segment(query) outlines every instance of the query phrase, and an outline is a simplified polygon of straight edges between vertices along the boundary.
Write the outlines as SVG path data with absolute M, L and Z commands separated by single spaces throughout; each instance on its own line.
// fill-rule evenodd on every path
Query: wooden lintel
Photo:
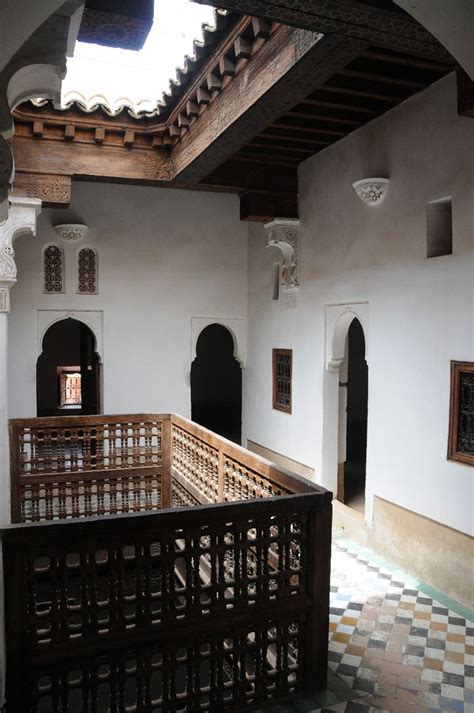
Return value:
M 140 180 L 144 182 L 169 182 L 172 178 L 172 167 L 166 152 L 154 150 L 151 146 L 147 149 L 139 149 L 135 146 L 131 149 L 124 146 L 99 145 L 92 143 L 69 142 L 54 140 L 33 140 L 27 137 L 15 135 L 12 140 L 12 146 L 18 172 L 32 174 L 50 174 L 80 177 L 90 177 L 96 180 L 107 179 Z
M 421 25 L 394 5 L 391 10 L 377 8 L 375 4 L 356 3 L 350 0 L 281 0 L 277 3 L 273 0 L 192 0 L 198 3 L 223 8 L 324 34 L 334 33 L 366 40 L 374 45 L 442 61 L 454 61 L 449 53 L 433 35 Z
M 173 150 L 173 161 L 177 175 L 183 180 L 193 182 L 199 181 L 238 151 L 274 121 L 326 81 L 339 68 L 345 66 L 368 46 L 364 41 L 330 35 L 323 37 L 301 30 L 280 26 L 252 59 L 252 72 L 241 71 L 214 100 L 176 145 Z
M 71 176 L 67 175 L 35 174 L 29 173 L 25 173 L 17 171 L 15 177 L 12 190 L 12 195 L 17 195 L 41 199 L 44 208 L 68 208 L 71 198 Z
M 269 222 L 277 217 L 284 218 L 298 218 L 298 201 L 296 196 L 279 196 L 270 194 L 254 193 L 247 193 L 241 196 L 240 203 L 240 218 L 242 221 L 257 222 Z

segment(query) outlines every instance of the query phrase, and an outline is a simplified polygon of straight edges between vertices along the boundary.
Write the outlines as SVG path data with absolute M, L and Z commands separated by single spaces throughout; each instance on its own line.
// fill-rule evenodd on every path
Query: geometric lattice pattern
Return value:
M 62 248 L 56 245 L 48 245 L 43 252 L 43 266 L 44 288 L 44 293 L 62 293 L 64 290 L 63 278 L 64 268 L 64 257 Z
M 91 248 L 83 248 L 79 251 L 78 260 L 78 292 L 81 294 L 97 294 L 97 253 Z
M 399 573 L 393 573 L 379 566 L 344 539 L 339 545 L 336 539 L 332 555 L 329 666 L 332 671 L 362 697 L 355 702 L 343 703 L 318 710 L 352 713 L 372 713 L 376 711 L 389 711 L 393 713 L 429 713 L 442 712 L 474 713 L 474 624 L 411 585 L 405 583 Z

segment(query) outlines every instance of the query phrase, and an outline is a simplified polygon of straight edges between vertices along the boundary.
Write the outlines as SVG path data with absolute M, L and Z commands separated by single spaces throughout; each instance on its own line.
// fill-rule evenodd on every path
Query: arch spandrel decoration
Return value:
M 103 311 L 83 310 L 85 311 L 73 310 L 37 310 L 37 359 L 43 351 L 43 340 L 46 333 L 51 326 L 57 322 L 70 318 L 82 322 L 90 328 L 95 338 L 96 344 L 95 351 L 99 358 L 101 364 L 104 360 Z
M 247 350 L 247 340 L 246 323 L 245 319 L 214 317 L 193 317 L 191 320 L 191 364 L 196 357 L 196 347 L 199 336 L 206 327 L 213 324 L 218 324 L 227 328 L 232 336 L 234 343 L 234 357 L 239 362 L 241 367 L 245 368 L 246 364 Z
M 328 371 L 334 372 L 338 372 L 340 367 L 344 360 L 347 336 L 349 328 L 353 320 L 357 318 L 361 324 L 364 333 L 366 348 L 365 358 L 368 363 L 369 359 L 369 302 L 356 302 L 354 303 L 348 303 L 332 305 L 326 305 L 326 367 Z

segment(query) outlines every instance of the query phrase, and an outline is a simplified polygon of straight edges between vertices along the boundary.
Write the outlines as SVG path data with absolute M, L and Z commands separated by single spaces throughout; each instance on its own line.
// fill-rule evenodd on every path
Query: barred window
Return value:
M 292 350 L 288 349 L 273 349 L 273 408 L 279 410 L 289 413 L 292 411 Z
M 97 253 L 91 248 L 84 248 L 79 251 L 78 264 L 78 292 L 81 294 L 97 294 Z
M 44 293 L 62 293 L 64 290 L 63 282 L 64 266 L 64 257 L 62 248 L 56 245 L 50 245 L 45 248 L 43 256 L 44 276 Z

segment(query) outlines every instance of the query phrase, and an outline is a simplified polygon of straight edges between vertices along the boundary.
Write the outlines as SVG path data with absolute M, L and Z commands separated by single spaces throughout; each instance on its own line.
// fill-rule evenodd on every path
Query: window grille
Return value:
M 79 251 L 78 270 L 78 292 L 81 294 L 97 294 L 97 256 L 95 251 L 90 248 L 84 248 Z
M 279 410 L 289 413 L 292 411 L 292 350 L 288 349 L 273 349 L 273 408 Z
M 62 249 L 56 245 L 48 245 L 44 251 L 43 262 L 44 260 L 44 293 L 63 293 L 63 285 L 64 261 Z

